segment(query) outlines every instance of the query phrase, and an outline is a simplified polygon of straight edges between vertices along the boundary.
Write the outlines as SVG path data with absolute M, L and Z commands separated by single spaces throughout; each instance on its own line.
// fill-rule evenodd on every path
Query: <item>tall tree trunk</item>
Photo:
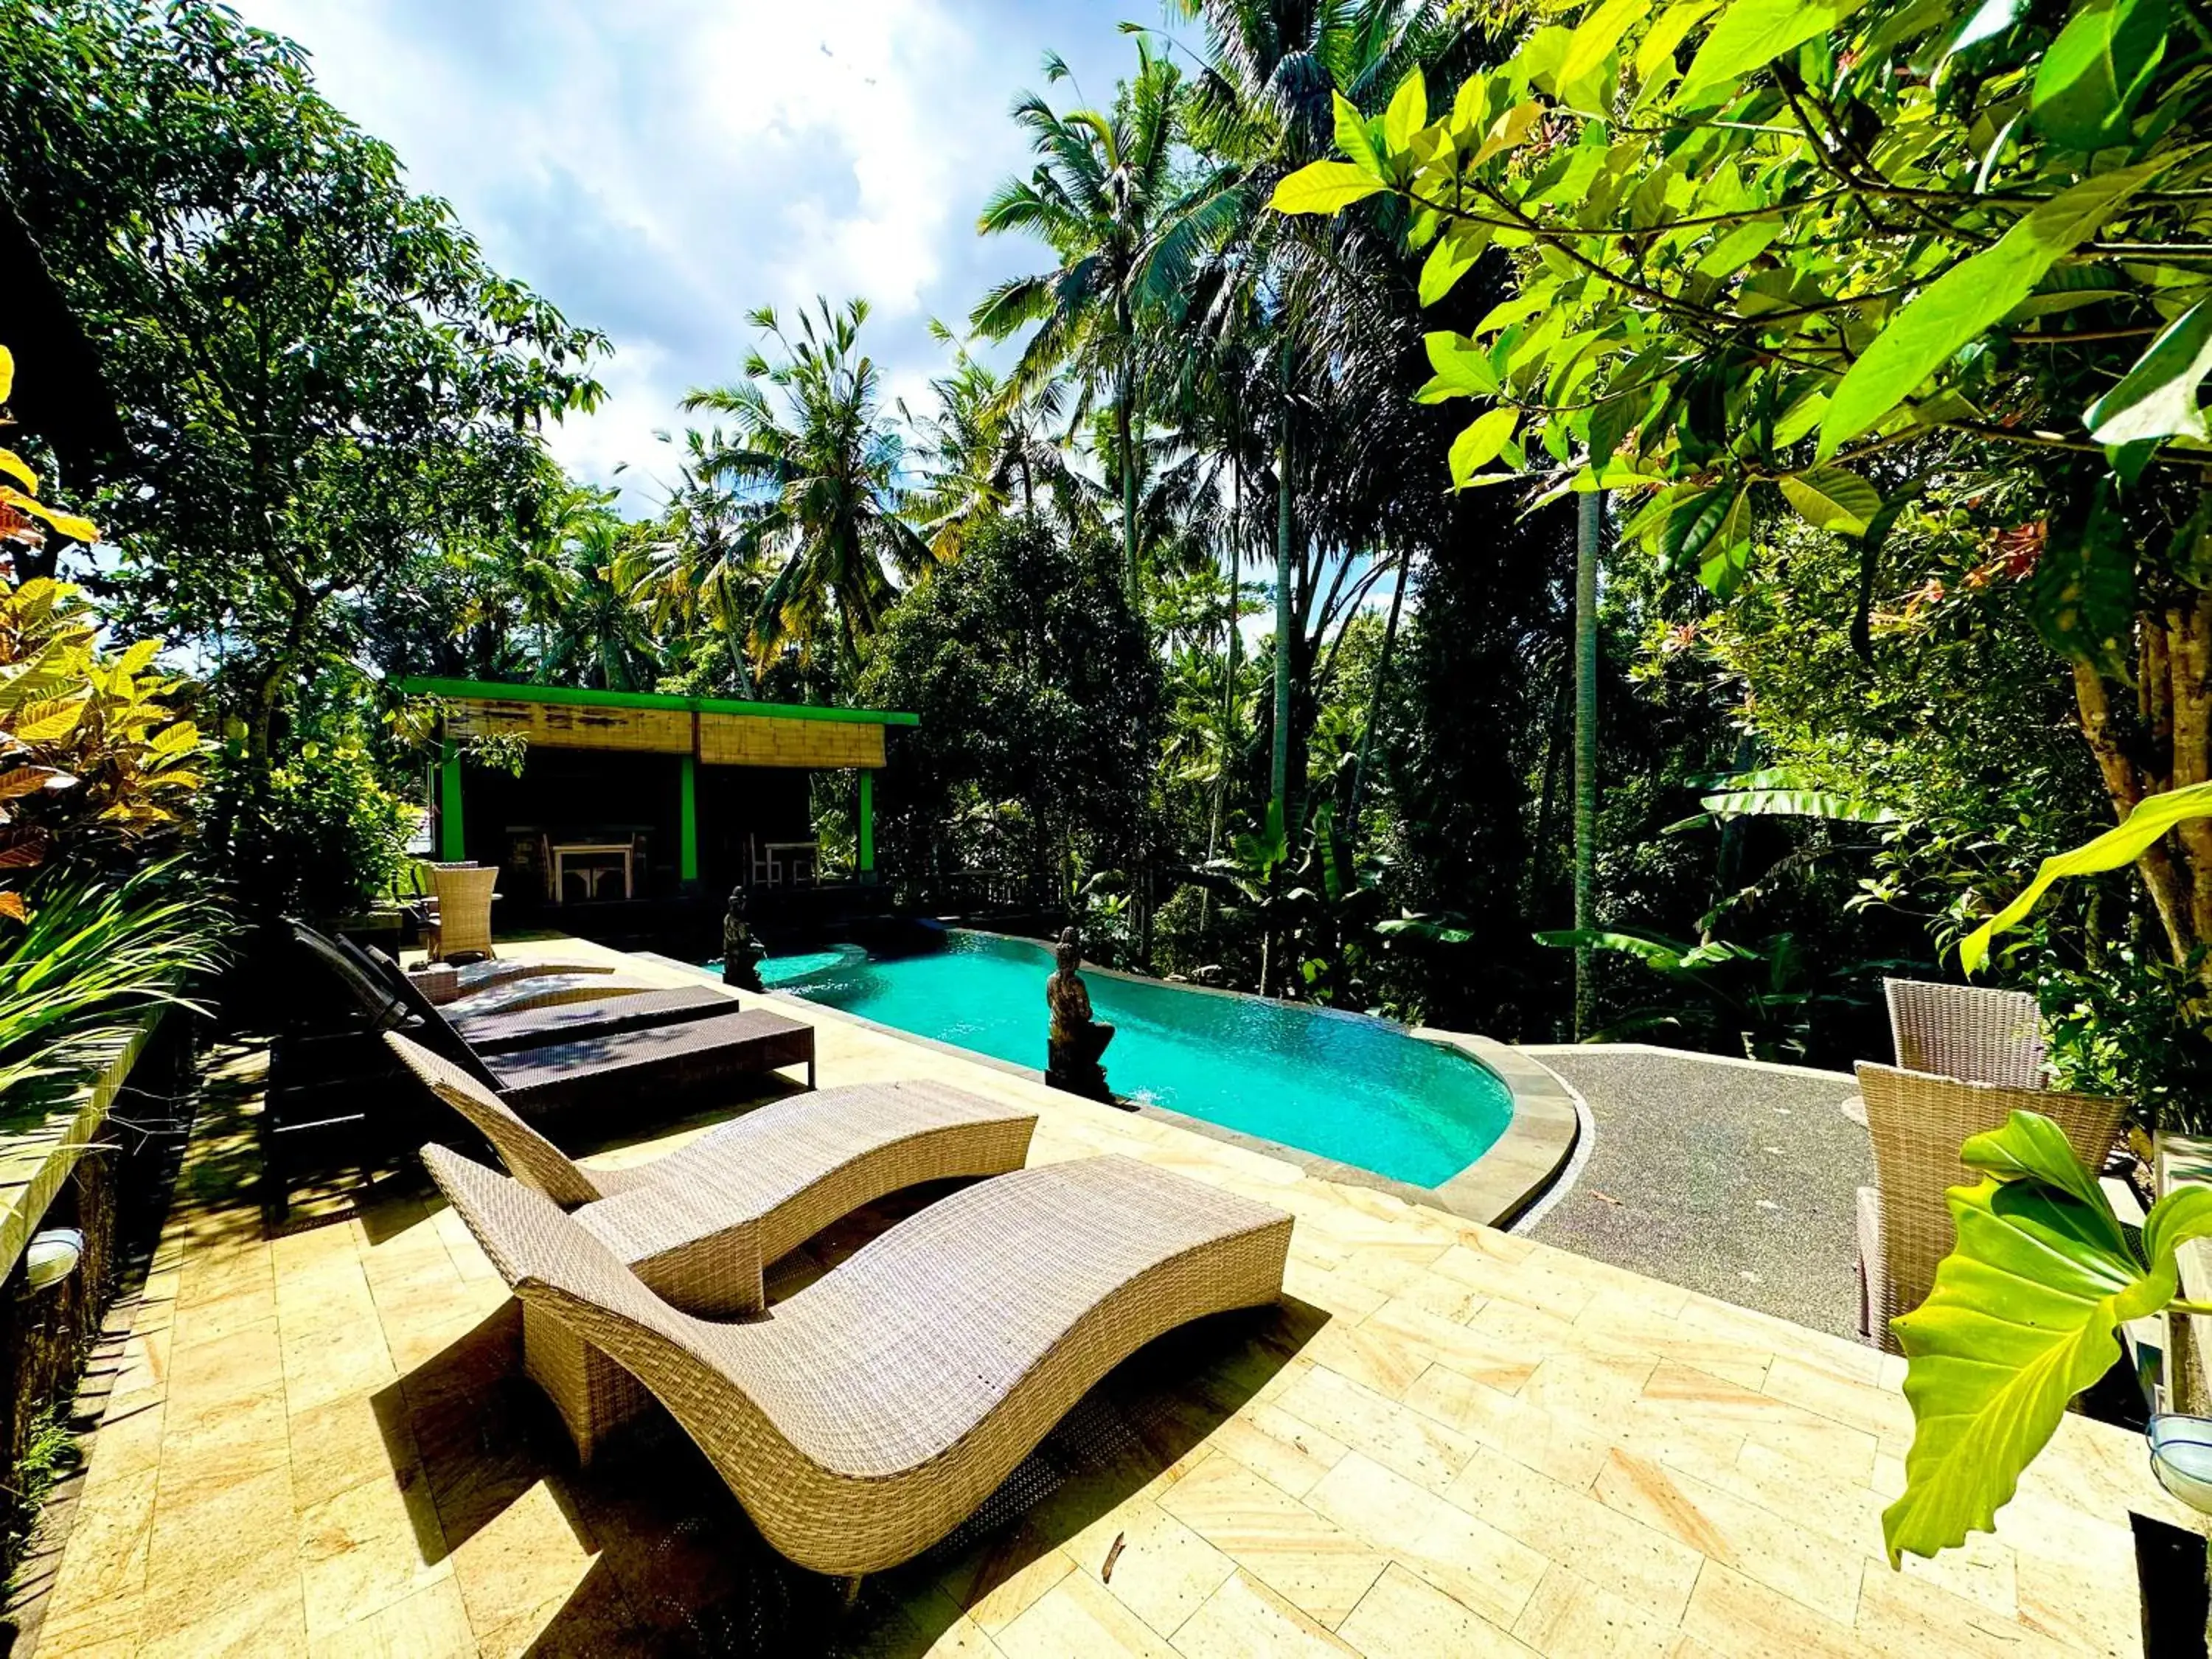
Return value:
M 1388 689 L 1395 641 L 1397 635 L 1411 555 L 1401 552 L 1385 635 L 1370 695 L 1367 718 L 1355 766 L 1344 833 L 1344 844 L 1348 852 L 1357 845 L 1361 801 L 1382 704 Z
M 1235 717 L 1241 637 L 1241 561 L 1238 541 L 1241 521 L 1241 465 L 1232 451 L 1231 457 L 1232 504 L 1224 559 L 1228 585 L 1224 621 L 1224 659 L 1225 665 L 1220 728 L 1220 755 L 1209 819 L 1206 857 L 1209 864 L 1218 855 L 1218 836 L 1224 818 L 1235 745 Z M 1200 935 L 1202 943 L 1209 923 L 1212 889 L 1201 888 Z
M 1130 606 L 1141 617 L 1141 597 L 1137 510 L 1138 479 L 1132 432 L 1134 374 L 1127 359 L 1133 349 L 1133 329 L 1125 297 L 1116 303 L 1123 355 L 1116 419 L 1121 462 L 1127 592 Z
M 1293 683 L 1292 644 L 1295 631 L 1292 587 L 1294 577 L 1294 520 L 1291 479 L 1293 448 L 1288 390 L 1290 370 L 1287 354 L 1283 360 L 1283 386 L 1279 421 L 1276 562 L 1273 663 L 1273 719 L 1270 780 L 1271 802 L 1278 811 L 1286 836 L 1293 833 L 1289 770 L 1291 696 Z
M 1576 696 L 1573 925 L 1579 932 L 1595 927 L 1598 737 L 1598 654 L 1597 612 L 1598 571 L 1603 510 L 1602 493 L 1592 491 L 1581 496 L 1577 533 L 1575 604 L 1575 673 Z M 1595 998 L 1592 950 L 1583 945 L 1576 950 L 1574 1034 L 1578 1041 L 1589 1036 L 1595 1019 Z

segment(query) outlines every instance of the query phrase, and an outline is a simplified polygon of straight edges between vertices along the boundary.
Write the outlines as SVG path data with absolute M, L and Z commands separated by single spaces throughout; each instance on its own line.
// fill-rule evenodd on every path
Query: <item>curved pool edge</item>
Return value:
M 1413 1028 L 1409 1034 L 1418 1039 L 1455 1048 L 1500 1078 L 1511 1097 L 1511 1114 L 1504 1131 L 1480 1157 L 1437 1188 L 1419 1190 L 1431 1194 L 1423 1200 L 1464 1218 L 1507 1230 L 1549 1191 L 1573 1157 L 1581 1133 L 1582 1115 L 1572 1089 L 1547 1066 L 1516 1048 L 1486 1036 L 1424 1026 Z

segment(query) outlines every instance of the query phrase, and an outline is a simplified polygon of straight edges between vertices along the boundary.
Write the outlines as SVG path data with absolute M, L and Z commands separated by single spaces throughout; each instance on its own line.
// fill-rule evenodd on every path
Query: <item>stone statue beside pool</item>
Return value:
M 765 989 L 759 973 L 759 963 L 766 950 L 750 933 L 747 917 L 748 896 L 742 884 L 732 890 L 723 924 L 723 981 L 729 985 L 758 993 Z
M 1077 932 L 1072 927 L 1061 933 L 1055 950 L 1056 970 L 1048 980 L 1046 991 L 1050 1016 L 1047 1082 L 1050 1086 L 1103 1102 L 1115 1103 L 1099 1059 L 1115 1035 L 1115 1027 L 1095 1021 L 1087 987 L 1078 971 L 1082 958 Z

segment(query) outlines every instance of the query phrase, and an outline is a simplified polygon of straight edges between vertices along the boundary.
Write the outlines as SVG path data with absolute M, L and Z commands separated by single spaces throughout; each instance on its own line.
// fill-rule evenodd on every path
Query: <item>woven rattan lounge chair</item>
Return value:
M 2047 1089 L 2009 1088 L 1862 1062 L 1856 1067 L 1876 1159 L 1879 1190 L 1862 1189 L 1858 1216 L 1866 1332 L 1888 1352 L 1899 1352 L 1889 1321 L 1919 1306 L 1932 1287 L 1936 1267 L 1954 1245 L 1954 1228 L 1945 1199 L 1947 1189 L 1974 1179 L 1959 1161 L 1959 1147 L 1972 1135 L 2001 1127 L 2014 1109 L 2039 1112 L 2057 1122 L 2078 1158 L 2093 1170 L 2100 1168 L 2122 1128 L 2129 1101 Z
M 494 957 L 490 913 L 499 871 L 494 866 L 431 865 L 428 874 L 436 902 L 436 922 L 428 952 L 434 961 L 456 957 Z
M 602 962 L 508 959 L 489 959 L 463 965 L 441 964 L 455 979 L 451 996 L 457 1000 L 515 982 L 539 977 L 614 975 L 616 964 Z
M 591 1232 L 538 1192 L 440 1146 L 422 1152 L 434 1177 L 523 1304 L 566 1325 L 637 1378 L 705 1452 L 772 1546 L 800 1565 L 851 1580 L 911 1559 L 971 1514 L 1088 1389 L 1137 1348 L 1189 1320 L 1278 1299 L 1293 1218 L 1265 1205 L 1122 1157 L 1091 1158 L 1023 1170 L 965 1188 L 902 1222 L 753 1323 L 720 1323 L 683 1313 L 656 1295 Z
M 1884 982 L 1899 1068 L 2026 1091 L 2043 1088 L 2045 1048 L 2036 999 L 2024 992 L 1887 978 Z
M 584 1170 L 480 1085 L 398 1033 L 385 1040 L 428 1091 L 482 1133 L 514 1176 L 565 1210 L 675 1309 L 718 1318 L 761 1311 L 765 1304 L 764 1269 L 830 1224 L 890 1193 L 929 1182 L 996 1176 L 1023 1166 L 1036 1114 L 934 1082 L 853 1085 L 773 1102 L 721 1125 L 650 1164 L 615 1170 Z M 553 1400 L 586 1463 L 606 1433 L 642 1407 L 647 1395 L 628 1372 L 584 1345 L 565 1323 L 525 1306 L 525 1368 Z

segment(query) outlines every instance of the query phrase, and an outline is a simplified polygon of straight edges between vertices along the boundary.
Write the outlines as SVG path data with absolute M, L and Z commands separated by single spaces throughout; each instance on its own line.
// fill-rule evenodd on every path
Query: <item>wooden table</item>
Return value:
M 794 872 L 795 866 L 803 861 L 805 867 L 807 884 L 811 884 L 818 876 L 819 840 L 763 842 L 763 851 L 769 865 L 769 885 L 800 885 Z M 785 855 L 795 855 L 787 863 Z
M 624 899 L 634 897 L 634 844 L 629 842 L 599 842 L 596 843 L 556 843 L 552 846 L 555 902 L 565 904 L 565 877 L 570 860 L 619 860 Z M 590 898 L 598 899 L 602 878 L 613 872 L 613 866 L 586 865 L 577 871 L 588 885 Z

